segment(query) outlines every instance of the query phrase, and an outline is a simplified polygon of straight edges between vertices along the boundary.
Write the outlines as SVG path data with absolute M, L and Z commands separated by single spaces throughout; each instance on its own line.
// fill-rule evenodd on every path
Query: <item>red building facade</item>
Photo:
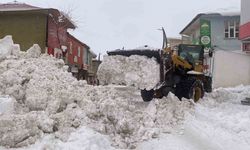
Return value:
M 53 55 L 58 58 L 65 57 L 66 51 L 69 45 L 68 44 L 68 38 L 67 29 L 72 28 L 70 29 L 74 29 L 75 27 L 75 25 L 66 17 L 60 12 L 54 9 L 53 8 L 50 14 L 49 12 L 47 23 L 47 43 L 48 53 Z
M 242 40 L 242 50 L 246 52 L 250 52 L 250 11 L 249 7 L 250 5 L 250 1 L 248 0 L 241 0 L 241 23 L 240 28 L 239 39 Z
M 80 41 L 72 35 L 68 33 L 67 34 L 67 45 L 68 45 L 66 57 L 66 61 L 70 68 L 70 71 L 79 79 L 87 79 L 88 73 L 88 67 L 89 65 L 84 62 L 86 62 L 85 58 L 89 56 L 86 55 L 88 55 L 87 50 L 88 52 L 90 48 L 84 43 Z

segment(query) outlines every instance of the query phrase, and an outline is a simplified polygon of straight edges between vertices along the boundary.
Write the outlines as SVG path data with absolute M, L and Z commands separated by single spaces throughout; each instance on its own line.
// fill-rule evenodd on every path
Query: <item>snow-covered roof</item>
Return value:
M 94 59 L 95 58 L 97 57 L 96 53 L 94 53 L 90 48 L 89 51 L 92 55 Z
M 158 50 L 159 48 L 152 47 L 147 45 L 143 45 L 145 46 L 141 46 L 134 49 L 147 50 Z
M 6 3 L 4 4 L 0 4 L 0 11 L 20 11 L 31 10 L 35 10 L 42 9 L 42 8 L 34 6 L 29 5 L 24 3 Z
M 223 12 L 208 12 L 204 14 L 207 15 L 215 15 L 228 16 L 240 16 L 240 12 L 231 12 L 225 11 Z
M 240 12 L 223 12 L 219 14 L 223 15 L 221 16 L 240 16 Z

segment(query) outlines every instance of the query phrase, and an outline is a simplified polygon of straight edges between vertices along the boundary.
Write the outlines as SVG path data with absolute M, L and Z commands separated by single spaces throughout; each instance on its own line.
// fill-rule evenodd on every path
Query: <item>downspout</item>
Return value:
M 47 9 L 46 22 L 46 41 L 45 45 L 47 48 L 47 52 L 49 47 L 48 42 L 48 33 L 49 35 L 48 30 L 48 25 L 49 19 L 48 21 L 49 17 L 48 19 L 49 14 L 48 16 L 49 12 Z

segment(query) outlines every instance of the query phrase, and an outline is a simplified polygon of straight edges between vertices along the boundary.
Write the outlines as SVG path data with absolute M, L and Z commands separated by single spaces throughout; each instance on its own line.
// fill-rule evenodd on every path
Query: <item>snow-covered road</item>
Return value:
M 250 150 L 250 106 L 241 105 L 240 101 L 250 94 L 250 87 L 239 86 L 235 88 L 221 89 L 215 90 L 213 93 L 206 95 L 204 99 L 195 105 L 195 111 L 194 115 L 190 115 L 185 122 L 183 126 L 183 131 L 180 131 L 173 134 L 163 135 L 158 139 L 152 140 L 141 144 L 138 148 L 141 149 L 150 149 L 157 150 L 161 149 L 172 150 L 235 150 Z

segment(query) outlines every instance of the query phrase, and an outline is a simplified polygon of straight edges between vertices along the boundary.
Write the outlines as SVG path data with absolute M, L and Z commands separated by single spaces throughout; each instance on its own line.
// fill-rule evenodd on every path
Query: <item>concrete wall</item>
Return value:
M 26 50 L 36 43 L 37 44 L 44 50 L 46 45 L 46 28 L 47 24 L 46 15 L 41 13 L 29 12 L 1 12 L 0 15 L 0 38 L 2 38 L 7 35 L 12 35 L 15 43 L 20 44 L 21 50 L 25 51 Z
M 250 22 L 250 14 L 249 16 L 250 12 L 250 8 L 249 10 L 250 4 L 250 0 L 241 0 L 241 25 L 245 24 L 249 22 Z
M 211 21 L 211 34 L 212 46 L 215 46 L 215 49 L 230 50 L 240 50 L 241 48 L 241 41 L 237 39 L 239 38 L 229 39 L 225 38 L 225 32 L 224 34 L 225 28 L 224 24 L 226 20 L 227 21 L 232 20 L 240 21 L 240 16 L 210 16 L 206 17 L 203 17 L 203 18 Z
M 213 82 L 213 86 L 214 88 L 223 87 L 236 86 L 241 84 L 245 85 L 250 84 L 250 55 L 248 55 L 239 51 L 237 52 L 224 51 L 220 50 L 215 52 L 214 63 Z

